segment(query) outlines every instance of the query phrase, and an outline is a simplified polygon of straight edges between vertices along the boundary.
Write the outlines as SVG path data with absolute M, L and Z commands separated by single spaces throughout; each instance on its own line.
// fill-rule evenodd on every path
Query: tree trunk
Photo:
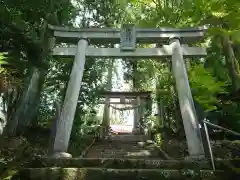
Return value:
M 12 89 L 12 91 L 8 91 L 4 93 L 3 94 L 1 98 L 2 98 L 2 102 L 3 106 L 2 113 L 3 117 L 0 117 L 1 121 L 0 123 L 1 125 L 0 129 L 1 129 L 0 135 L 4 132 L 4 128 L 5 128 L 8 121 L 12 116 L 15 111 L 16 107 L 16 102 L 18 101 L 19 97 L 19 91 L 16 89 Z
M 139 91 L 141 87 L 140 83 L 139 82 L 138 74 L 137 65 L 137 61 L 133 60 L 132 63 L 132 70 L 133 76 L 132 74 L 133 80 L 133 90 L 135 91 Z
M 238 61 L 237 61 L 232 47 L 231 42 L 228 35 L 223 35 L 222 39 L 222 43 L 223 49 L 226 59 L 226 63 L 229 73 L 230 78 L 231 78 L 233 90 L 235 91 L 239 90 L 240 86 L 239 66 Z
M 157 105 L 157 109 L 158 119 L 159 125 L 162 129 L 164 126 L 164 122 L 165 118 L 164 113 L 164 108 L 163 101 L 161 97 L 163 96 L 163 93 L 162 95 L 160 91 L 161 89 L 160 82 L 158 82 L 162 80 L 159 78 L 157 78 L 156 82 L 155 86 L 156 84 L 156 95 Z
M 161 93 L 160 89 L 161 91 L 161 75 L 158 75 L 157 79 L 156 77 L 156 82 L 155 86 L 156 90 L 157 108 L 157 112 L 158 116 L 159 126 L 164 129 L 165 129 L 166 117 L 164 105 L 164 101 L 162 97 L 165 96 Z M 161 46 L 161 44 L 157 44 L 156 47 L 156 48 L 160 48 Z M 171 63 L 168 64 L 171 65 Z M 163 137 L 165 135 L 164 133 Z
M 172 94 L 174 95 L 173 98 L 174 111 L 173 116 L 175 120 L 175 122 L 171 122 L 172 126 L 176 128 L 173 129 L 172 127 L 172 129 L 177 136 L 180 140 L 183 139 L 185 135 L 184 131 L 181 130 L 184 129 L 183 122 L 181 114 L 181 111 L 179 102 L 177 92 L 176 85 L 174 84 L 172 84 Z
M 59 102 L 56 102 L 55 105 L 55 117 L 54 115 L 51 127 L 51 133 L 49 143 L 48 155 L 50 155 L 48 156 L 52 155 L 53 152 L 54 142 L 56 134 L 57 126 L 57 122 L 59 121 L 61 110 L 61 106 Z
M 6 114 L 6 110 L 4 109 L 5 103 L 4 98 L 2 98 L 2 101 L 3 109 L 0 109 L 0 134 L 1 136 L 6 125 L 7 118 Z
M 109 108 L 110 98 L 108 97 L 106 97 L 106 102 L 104 106 L 103 118 L 102 125 L 107 128 L 110 124 L 110 106 Z M 113 69 L 114 63 L 114 59 L 110 59 L 108 69 L 107 85 L 107 90 L 110 91 L 111 91 L 112 87 L 112 79 Z
M 39 70 L 38 68 L 34 67 L 29 70 L 29 75 L 26 79 L 25 83 L 25 87 L 19 101 L 17 105 L 17 108 L 13 116 L 8 121 L 6 128 L 6 134 L 9 135 L 16 135 L 17 130 L 21 131 L 22 128 L 26 126 L 30 125 L 31 121 L 35 116 L 37 112 L 40 98 L 41 87 L 43 83 L 44 78 L 44 74 L 43 70 Z
M 132 76 L 133 80 L 132 78 L 133 86 L 133 91 L 139 91 L 141 87 L 139 81 L 137 66 L 137 64 L 138 66 L 137 61 L 133 60 L 132 62 L 131 60 L 132 68 Z M 139 130 L 138 128 L 140 119 L 139 112 L 138 108 L 135 108 L 134 111 L 133 129 L 134 132 L 135 130 L 136 134 Z M 137 102 L 137 99 L 136 100 Z

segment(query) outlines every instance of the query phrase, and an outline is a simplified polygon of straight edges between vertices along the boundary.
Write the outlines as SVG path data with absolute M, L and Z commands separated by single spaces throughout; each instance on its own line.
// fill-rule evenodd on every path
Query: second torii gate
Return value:
M 189 47 L 180 43 L 186 44 L 198 41 L 204 36 L 204 31 L 207 29 L 201 28 L 179 29 L 168 28 L 150 29 L 138 29 L 133 25 L 124 25 L 122 29 L 106 28 L 88 28 L 84 29 L 76 28 L 58 27 L 49 25 L 49 28 L 53 30 L 54 35 L 57 39 L 56 43 L 63 43 L 77 44 L 77 46 L 65 47 L 57 47 L 53 48 L 52 55 L 57 56 L 70 57 L 74 57 L 74 61 L 67 89 L 62 111 L 60 116 L 60 120 L 57 126 L 56 134 L 53 151 L 57 154 L 62 154 L 67 152 L 72 127 L 84 69 L 85 59 L 89 56 L 99 58 L 107 57 L 116 58 L 145 58 L 158 59 L 162 57 L 172 57 L 172 68 L 176 83 L 176 85 L 185 132 L 187 141 L 189 154 L 192 158 L 205 156 L 197 118 L 190 88 L 186 69 L 183 57 L 201 57 L 206 56 L 206 49 L 199 47 Z M 120 48 L 97 48 L 88 46 L 89 42 L 91 44 L 120 44 Z M 151 44 L 151 43 L 162 44 L 162 48 L 136 48 L 136 43 Z M 163 45 L 167 43 L 170 45 Z
M 139 121 L 142 117 L 140 116 L 142 116 L 141 108 L 135 108 L 144 104 L 146 105 L 151 99 L 151 92 L 149 91 L 144 91 L 139 92 L 127 91 L 122 92 L 114 91 L 106 91 L 101 93 L 100 92 L 100 96 L 105 98 L 106 99 L 119 98 L 120 100 L 120 102 L 108 102 L 106 103 L 113 104 L 127 104 L 134 105 L 134 113 L 133 128 L 133 132 L 139 133 L 140 129 L 139 130 L 140 121 Z M 108 116 L 104 116 L 102 125 L 107 128 L 110 124 L 110 120 Z

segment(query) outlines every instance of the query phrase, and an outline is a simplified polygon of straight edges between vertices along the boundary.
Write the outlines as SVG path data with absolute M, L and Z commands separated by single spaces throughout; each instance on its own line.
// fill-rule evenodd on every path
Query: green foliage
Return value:
M 197 64 L 192 66 L 190 71 L 189 74 L 190 83 L 192 92 L 195 98 L 202 106 L 206 111 L 211 111 L 217 109 L 216 105 L 218 104 L 217 94 L 223 92 L 224 92 L 224 85 L 225 85 L 223 81 L 217 81 L 213 76 L 210 70 L 205 68 L 204 68 L 202 64 Z
M 4 1 L 4 5 L 0 7 L 0 23 L 1 27 L 0 34 L 2 38 L 0 41 L 0 51 L 8 52 L 9 56 L 7 60 L 17 69 L 22 81 L 27 82 L 25 79 L 29 78 L 29 72 L 32 67 L 36 67 L 44 71 L 46 75 L 40 85 L 38 95 L 41 96 L 39 104 L 39 109 L 36 105 L 37 110 L 36 119 L 31 123 L 50 128 L 54 113 L 53 102 L 59 101 L 62 105 L 72 65 L 72 59 L 67 59 L 51 58 L 48 54 L 46 38 L 53 35 L 47 31 L 47 24 L 60 25 L 69 25 L 76 24 L 75 19 L 80 15 L 80 24 L 77 26 L 90 26 L 91 23 L 95 23 L 98 26 L 112 26 L 112 22 L 115 18 L 112 13 L 117 13 L 117 5 L 110 1 L 106 5 L 105 1 L 98 2 L 96 1 L 75 1 L 73 6 L 71 2 L 63 0 L 59 1 L 53 1 L 35 2 L 26 0 L 24 2 Z M 89 116 L 94 119 L 96 114 L 92 113 L 98 102 L 98 93 L 105 85 L 101 78 L 106 69 L 106 62 L 102 59 L 97 59 L 89 58 L 86 62 L 78 105 L 76 111 L 72 136 L 77 135 L 82 126 L 85 122 L 94 123 Z M 15 101 L 14 104 L 8 102 L 8 106 L 13 106 L 13 110 L 17 108 L 20 103 Z M 23 91 L 28 88 L 28 83 L 25 83 Z M 22 89 L 16 89 L 17 92 L 22 93 Z M 12 68 L 7 69 L 10 73 Z
M 4 56 L 8 53 L 0 53 L 0 64 L 6 64 L 8 62 L 4 61 L 6 58 L 6 56 Z
M 0 74 L 4 73 L 5 71 L 6 73 L 6 69 L 1 66 L 4 65 L 8 64 L 7 60 L 6 62 L 6 58 L 5 53 L 0 53 Z
M 122 15 L 121 20 L 122 23 L 134 23 L 138 27 L 143 28 L 166 27 L 192 27 L 208 25 L 209 29 L 205 37 L 204 41 L 198 44 L 207 47 L 208 53 L 203 64 L 191 62 L 191 68 L 189 73 L 190 83 L 193 95 L 203 107 L 205 111 L 211 111 L 216 110 L 221 112 L 220 118 L 227 118 L 226 113 L 231 119 L 232 123 L 229 122 L 234 129 L 238 122 L 238 108 L 234 108 L 235 106 L 233 102 L 222 102 L 217 95 L 222 92 L 229 93 L 228 87 L 232 82 L 231 71 L 227 66 L 221 36 L 228 35 L 232 43 L 237 47 L 239 42 L 240 12 L 240 4 L 238 0 L 225 0 L 219 1 L 213 0 L 179 1 L 170 0 L 168 1 L 153 1 L 129 0 L 121 1 L 115 0 L 116 3 L 125 10 Z M 170 71 L 171 63 L 164 63 L 164 61 L 139 60 L 137 64 L 137 70 L 133 71 L 132 61 L 124 61 L 125 67 L 125 80 L 128 82 L 137 77 L 141 90 L 151 90 L 155 91 L 155 81 L 159 82 L 155 94 L 155 101 L 163 103 L 164 114 L 166 118 L 166 122 L 176 121 L 180 116 L 178 109 L 178 100 L 173 79 Z M 239 56 L 239 49 L 235 48 L 234 53 Z M 239 63 L 235 62 L 237 68 Z M 147 47 L 146 45 L 138 45 L 140 46 Z

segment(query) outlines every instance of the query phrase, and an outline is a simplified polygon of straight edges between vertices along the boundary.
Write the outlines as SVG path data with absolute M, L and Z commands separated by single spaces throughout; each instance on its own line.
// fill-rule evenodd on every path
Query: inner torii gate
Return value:
M 140 107 L 138 106 L 145 105 L 151 100 L 151 92 L 149 91 L 134 92 L 128 91 L 123 92 L 111 91 L 101 92 L 100 96 L 105 98 L 106 100 L 114 98 L 118 98 L 121 100 L 118 102 L 105 102 L 103 103 L 108 105 L 113 104 L 129 104 L 134 106 L 134 113 L 133 128 L 133 132 L 138 133 L 139 133 L 140 129 L 139 128 L 140 122 L 138 121 L 142 118 L 143 112 L 140 112 L 142 108 L 138 108 Z M 110 124 L 110 120 L 108 114 L 106 114 L 106 117 L 104 114 L 102 124 L 104 127 L 108 127 Z
M 199 126 L 193 102 L 191 90 L 189 84 L 187 73 L 183 57 L 201 57 L 206 56 L 206 49 L 201 47 L 189 47 L 184 44 L 193 43 L 199 41 L 204 35 L 205 28 L 200 28 L 179 29 L 169 28 L 147 29 L 138 29 L 133 25 L 124 25 L 122 29 L 106 28 L 84 28 L 86 29 L 76 28 L 60 27 L 49 25 L 49 28 L 53 30 L 54 36 L 57 38 L 55 43 L 62 43 L 77 44 L 77 46 L 65 47 L 56 47 L 52 49 L 52 56 L 74 57 L 74 61 L 66 93 L 62 111 L 60 116 L 60 120 L 57 125 L 53 151 L 57 157 L 67 152 L 71 132 L 79 93 L 84 70 L 85 58 L 89 56 L 99 58 L 107 57 L 116 58 L 151 58 L 151 59 L 155 58 L 159 59 L 165 57 L 171 57 L 172 61 L 172 68 L 176 83 L 177 90 L 187 143 L 190 157 L 205 157 Z M 111 44 L 120 44 L 120 48 L 97 48 L 88 46 L 88 44 Z M 136 48 L 136 43 L 149 44 L 155 43 L 162 44 L 162 47 L 158 48 Z M 170 45 L 164 45 L 168 43 Z

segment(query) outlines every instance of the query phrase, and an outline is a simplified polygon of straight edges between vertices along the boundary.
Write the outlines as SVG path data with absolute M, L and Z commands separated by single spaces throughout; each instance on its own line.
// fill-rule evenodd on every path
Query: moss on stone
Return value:
M 45 180 L 49 179 L 54 180 L 108 180 L 120 179 L 129 180 L 140 180 L 147 179 L 156 180 L 162 179 L 181 180 L 192 179 L 192 180 L 201 178 L 209 180 L 223 179 L 223 172 L 219 171 L 206 171 L 173 170 L 149 169 L 116 169 L 94 168 L 37 168 L 33 169 L 27 169 L 23 170 L 16 175 L 12 180 Z
M 124 169 L 155 169 L 159 168 L 166 169 L 182 169 L 186 168 L 193 169 L 201 169 L 205 170 L 210 169 L 212 168 L 210 160 L 202 161 L 180 160 L 154 160 L 132 159 L 115 159 L 93 158 L 78 158 L 62 159 L 48 158 L 45 158 L 41 159 L 37 159 L 28 165 L 27 167 L 34 167 L 38 168 L 43 167 L 61 167 L 65 168 L 72 167 L 76 168 L 91 167 L 107 168 Z M 240 167 L 240 159 L 236 159 L 234 160 L 217 160 L 215 161 L 217 169 L 222 170 L 226 167 L 226 164 L 232 164 L 236 167 Z

